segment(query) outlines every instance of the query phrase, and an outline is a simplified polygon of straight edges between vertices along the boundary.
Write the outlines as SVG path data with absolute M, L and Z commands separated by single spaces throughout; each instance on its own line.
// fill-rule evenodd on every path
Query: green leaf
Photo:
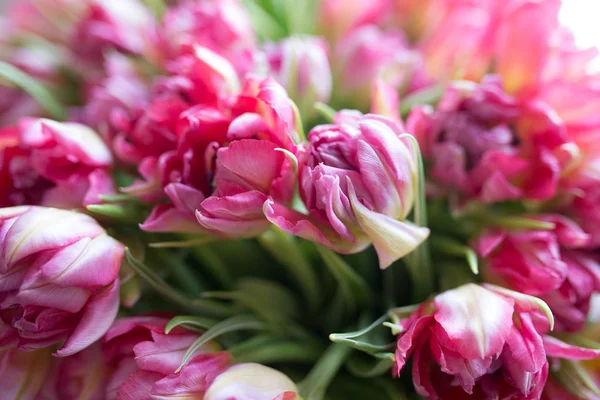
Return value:
M 159 276 L 147 266 L 133 256 L 128 248 L 125 248 L 125 256 L 132 269 L 152 288 L 165 299 L 184 309 L 202 314 L 207 314 L 211 316 L 222 317 L 231 315 L 235 312 L 232 308 L 212 301 L 201 299 L 191 299 L 181 294 L 170 286 Z
M 415 106 L 428 104 L 433 105 L 437 103 L 441 97 L 443 93 L 445 88 L 443 84 L 437 84 L 439 85 L 431 86 L 413 93 L 402 100 L 400 104 L 400 114 L 406 117 Z
M 168 323 L 165 328 L 165 333 L 168 334 L 174 329 L 179 326 L 182 326 L 189 329 L 204 331 L 211 328 L 218 323 L 216 320 L 195 316 L 178 316 L 171 319 Z
M 204 237 L 179 241 L 158 242 L 150 243 L 148 247 L 155 248 L 182 248 L 193 247 L 213 242 L 219 239 L 211 236 Z
M 280 337 L 268 334 L 259 335 L 228 349 L 237 363 L 252 362 L 264 364 L 279 363 L 304 363 L 312 365 L 316 362 L 323 351 L 323 347 L 315 343 L 311 343 L 281 339 Z
M 367 335 L 377 328 L 382 326 L 383 323 L 388 319 L 388 315 L 386 314 L 375 321 L 366 327 L 353 332 L 341 333 L 334 333 L 329 336 L 331 342 L 343 344 L 358 350 L 371 354 L 387 351 L 395 347 L 395 342 L 381 345 L 371 343 L 361 340 L 357 340 L 357 338 Z
M 592 396 L 596 396 L 600 397 L 600 389 L 590 374 L 582 365 L 580 361 L 574 360 L 560 359 L 560 367 L 554 376 L 568 391 L 582 399 L 595 398 Z
M 305 398 L 311 400 L 322 400 L 329 385 L 338 372 L 351 351 L 350 347 L 340 344 L 334 343 L 325 351 L 320 359 L 314 366 L 306 377 L 299 385 L 301 395 Z
M 249 315 L 238 315 L 218 323 L 209 329 L 196 340 L 185 353 L 181 363 L 175 372 L 178 373 L 191 359 L 195 354 L 198 349 L 208 342 L 226 333 L 228 333 L 243 330 L 265 330 L 265 324 L 254 317 Z
M 113 219 L 125 222 L 135 223 L 139 223 L 143 220 L 139 208 L 132 205 L 104 204 L 94 204 L 86 207 L 88 211 Z
M 316 274 L 311 263 L 307 260 L 305 255 L 299 247 L 295 238 L 277 228 L 274 227 L 257 238 L 259 242 L 287 271 L 294 279 L 303 295 L 304 299 L 307 303 L 309 310 L 316 311 L 321 302 L 321 292 Z
M 51 118 L 61 121 L 65 119 L 66 115 L 65 109 L 60 103 L 51 93 L 47 88 L 31 76 L 12 65 L 6 62 L 0 61 L 0 78 L 3 79 L 20 88 L 26 92 L 40 104 L 48 113 Z
M 324 117 L 326 121 L 330 122 L 330 123 L 334 121 L 335 116 L 337 112 L 336 110 L 327 104 L 320 102 L 318 102 L 314 104 L 314 108 Z
M 346 365 L 349 372 L 353 375 L 360 378 L 373 378 L 389 372 L 394 363 L 394 353 L 380 353 L 377 358 L 368 357 L 364 355 L 358 354 L 353 355 L 348 361 Z
M 207 245 L 202 245 L 200 246 L 194 246 L 190 248 L 191 251 L 196 260 L 200 262 L 210 277 L 214 279 L 219 286 L 225 289 L 233 288 L 233 279 L 226 264 L 221 259 L 217 253 Z
M 372 298 L 372 294 L 369 287 L 362 277 L 353 270 L 351 266 L 346 263 L 337 253 L 326 247 L 318 245 L 316 246 L 325 264 L 338 283 L 347 307 L 351 310 L 355 310 L 358 307 L 366 305 L 370 303 Z
M 107 203 L 139 203 L 142 201 L 139 197 L 127 194 L 117 194 L 115 195 L 100 195 L 99 198 L 103 201 Z
M 278 41 L 279 40 L 286 36 L 285 28 L 279 23 L 277 18 L 274 17 L 262 7 L 252 0 L 244 0 L 243 2 L 244 6 L 251 18 L 257 34 L 261 39 L 266 40 Z

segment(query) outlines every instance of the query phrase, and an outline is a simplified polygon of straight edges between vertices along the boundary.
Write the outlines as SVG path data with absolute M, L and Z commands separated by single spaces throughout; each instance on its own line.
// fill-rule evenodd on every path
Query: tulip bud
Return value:
M 298 398 L 296 385 L 285 375 L 278 371 L 262 365 L 253 363 L 247 363 L 233 366 L 216 378 L 204 396 L 204 400 L 294 400 Z
M 368 108 L 371 89 L 375 83 L 379 79 L 396 89 L 408 83 L 418 62 L 416 54 L 408 48 L 408 44 L 402 33 L 397 31 L 385 32 L 373 25 L 367 25 L 351 32 L 340 41 L 335 48 L 332 60 L 332 65 L 334 80 L 334 101 L 343 100 L 345 104 L 352 104 L 354 108 L 363 109 Z
M 82 350 L 101 337 L 111 325 L 117 313 L 119 304 L 119 290 L 118 273 L 123 254 L 123 246 L 106 234 L 103 228 L 89 216 L 73 212 L 49 208 L 23 206 L 0 209 L 0 318 L 7 326 L 0 331 L 0 345 L 15 345 L 24 350 L 32 350 L 58 344 L 62 346 L 55 354 L 59 356 L 68 356 Z
M 450 399 L 470 396 L 474 398 L 502 398 L 539 399 L 548 375 L 548 357 L 579 360 L 597 358 L 600 351 L 574 347 L 546 335 L 552 324 L 552 316 L 545 303 L 536 298 L 492 286 L 484 287 L 473 284 L 468 284 L 439 295 L 422 305 L 409 318 L 400 317 L 393 326 L 398 335 L 394 373 L 398 376 L 405 366 L 409 356 L 413 357 L 413 383 L 418 394 L 429 398 Z
M 276 44 L 268 44 L 265 49 L 271 75 L 288 91 L 289 95 L 297 104 L 301 115 L 306 119 L 315 113 L 314 104 L 318 102 L 328 103 L 332 88 L 332 79 L 328 58 L 327 43 L 320 37 L 290 37 Z
M 272 199 L 265 204 L 265 213 L 270 221 L 289 233 L 320 243 L 342 253 L 356 253 L 373 243 L 379 257 L 380 267 L 384 268 L 413 250 L 427 238 L 429 230 L 404 221 L 412 208 L 415 196 L 417 173 L 415 156 L 410 146 L 399 137 L 402 132 L 399 124 L 380 116 L 367 115 L 351 123 L 318 126 L 309 133 L 309 146 L 304 151 L 300 168 L 300 194 L 308 211 L 308 216 L 286 208 Z

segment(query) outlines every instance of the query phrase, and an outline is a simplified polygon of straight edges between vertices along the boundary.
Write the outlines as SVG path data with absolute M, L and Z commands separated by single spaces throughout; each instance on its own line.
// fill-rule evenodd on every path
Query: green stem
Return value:
M 199 295 L 205 290 L 196 276 L 184 262 L 174 255 L 163 250 L 154 250 L 155 253 L 159 262 L 164 264 L 167 268 L 167 271 L 172 274 L 173 277 L 177 282 L 181 288 L 191 295 Z
M 200 246 L 191 247 L 192 254 L 205 268 L 218 285 L 225 290 L 230 289 L 234 286 L 232 277 L 227 267 L 215 252 L 209 247 L 209 246 L 204 245 Z
M 276 228 L 273 228 L 257 238 L 263 247 L 280 263 L 284 266 L 297 283 L 311 311 L 315 311 L 321 303 L 321 295 L 317 277 L 311 264 L 310 264 L 292 236 Z
M 325 352 L 306 377 L 299 386 L 301 395 L 307 400 L 322 400 L 328 387 L 351 352 L 351 348 L 341 344 L 332 344 Z

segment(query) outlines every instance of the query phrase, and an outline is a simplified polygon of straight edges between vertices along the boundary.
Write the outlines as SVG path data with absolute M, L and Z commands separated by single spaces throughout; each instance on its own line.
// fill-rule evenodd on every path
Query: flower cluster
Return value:
M 0 22 L 0 397 L 8 399 L 132 399 L 277 400 L 423 397 L 429 399 L 575 400 L 600 398 L 600 319 L 598 315 L 600 292 L 600 74 L 594 71 L 599 50 L 578 48 L 573 33 L 559 23 L 560 0 L 296 0 L 8 0 Z M 383 314 L 370 326 L 368 318 Z M 411 363 L 412 382 L 405 377 Z

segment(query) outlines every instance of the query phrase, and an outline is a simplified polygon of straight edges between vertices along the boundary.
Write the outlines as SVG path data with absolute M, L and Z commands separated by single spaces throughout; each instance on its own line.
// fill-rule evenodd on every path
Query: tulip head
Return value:
M 118 273 L 123 254 L 123 246 L 106 234 L 103 228 L 89 216 L 73 212 L 50 208 L 22 206 L 0 209 L 0 312 L 3 327 L 0 338 L 0 345 L 13 345 L 25 350 L 32 350 L 58 344 L 63 346 L 55 353 L 59 356 L 71 355 L 85 348 L 102 336 L 112 324 L 119 307 L 119 288 Z

